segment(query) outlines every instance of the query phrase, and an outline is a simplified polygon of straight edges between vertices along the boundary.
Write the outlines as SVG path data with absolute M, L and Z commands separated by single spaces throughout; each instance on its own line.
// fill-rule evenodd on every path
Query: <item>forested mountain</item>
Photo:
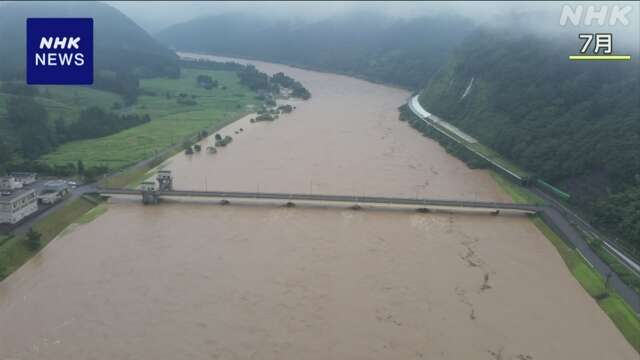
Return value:
M 235 14 L 205 17 L 172 26 L 155 35 L 160 41 L 179 50 L 207 52 L 223 55 L 251 58 L 306 67 L 362 77 L 370 80 L 394 84 L 413 89 L 422 88 L 446 60 L 448 52 L 465 38 L 473 29 L 471 23 L 459 17 L 425 17 L 408 20 L 394 19 L 371 13 L 359 13 L 330 18 L 311 23 L 274 20 Z
M 94 65 L 97 74 L 105 70 L 117 73 L 130 73 L 138 77 L 144 77 L 162 75 L 178 75 L 177 58 L 175 54 L 160 44 L 131 20 L 114 8 L 106 4 L 91 2 L 56 3 L 52 2 L 33 2 L 25 3 L 14 2 L 0 4 L 0 60 L 0 79 L 25 79 L 26 17 L 90 17 L 94 19 Z
M 640 67 L 637 60 L 630 62 L 570 62 L 566 57 L 575 51 L 576 43 L 554 43 L 531 36 L 510 35 L 493 31 L 482 31 L 470 37 L 452 53 L 448 63 L 422 92 L 420 99 L 425 108 L 458 126 L 524 168 L 570 192 L 573 201 L 590 211 L 596 222 L 615 230 L 628 240 L 640 241 L 640 89 Z

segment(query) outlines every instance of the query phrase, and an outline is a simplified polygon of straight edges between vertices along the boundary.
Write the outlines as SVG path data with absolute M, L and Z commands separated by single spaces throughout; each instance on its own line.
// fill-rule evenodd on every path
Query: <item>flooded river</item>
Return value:
M 605 314 L 572 277 L 554 248 L 525 217 L 348 210 L 331 208 L 286 208 L 274 206 L 221 206 L 211 203 L 173 202 L 146 207 L 133 201 L 113 201 L 104 215 L 61 236 L 0 285 L 0 359 L 506 359 L 639 359 Z M 216 154 L 175 155 L 166 167 L 174 172 L 176 189 L 261 191 L 417 197 L 509 201 L 485 171 L 472 170 L 398 119 L 397 107 L 408 98 L 408 92 L 347 77 L 255 62 L 258 68 L 269 73 L 283 71 L 301 81 L 312 92 L 312 100 L 295 102 L 297 109 L 274 122 L 250 123 L 247 116 L 220 132 L 234 137 L 234 141 Z

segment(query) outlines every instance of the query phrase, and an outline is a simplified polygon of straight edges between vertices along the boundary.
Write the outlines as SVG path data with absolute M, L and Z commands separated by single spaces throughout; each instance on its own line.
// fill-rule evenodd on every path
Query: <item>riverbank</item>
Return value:
M 545 236 L 556 248 L 558 252 L 573 275 L 587 292 L 598 304 L 601 308 L 610 318 L 616 326 L 633 347 L 640 353 L 640 319 L 630 306 L 614 291 L 608 287 L 606 279 L 601 276 L 578 250 L 572 248 L 546 225 L 542 219 L 538 217 L 533 217 L 532 221 Z
M 11 234 L 5 235 L 0 243 L 0 281 L 7 277 L 34 256 L 65 229 L 74 224 L 81 224 L 93 219 L 106 211 L 106 205 L 101 205 L 103 199 L 95 199 L 84 195 L 72 199 L 33 224 L 32 228 L 41 234 L 41 245 L 34 251 L 27 246 L 27 236 L 23 234 L 15 236 Z M 171 137 L 171 143 L 161 150 L 155 149 L 152 157 L 141 160 L 123 169 L 117 167 L 114 173 L 106 175 L 98 182 L 98 186 L 116 188 L 133 186 L 148 177 L 150 173 L 167 159 L 182 151 L 183 141 L 198 142 L 198 133 L 204 129 L 199 126 L 193 129 L 189 127 L 176 131 L 165 129 Z M 232 106 L 226 104 L 222 109 L 232 110 L 226 114 L 218 116 L 212 124 L 203 128 L 209 132 L 215 132 L 234 122 L 247 116 L 248 111 L 239 112 L 236 104 Z M 127 150 L 122 149 L 122 145 L 114 144 L 110 139 L 114 137 L 120 137 L 135 136 L 125 131 L 99 141 L 107 141 L 116 151 Z M 161 87 L 152 88 L 158 91 L 162 89 L 170 89 L 165 81 Z M 74 149 L 73 153 L 78 153 L 84 156 L 93 156 Z M 102 157 L 114 156 L 113 153 L 101 153 Z M 192 81 L 195 77 L 194 71 L 188 78 Z M 183 126 L 184 122 L 173 120 L 177 121 L 176 125 Z M 206 114 L 212 115 L 211 109 L 205 110 Z M 231 86 L 229 91 L 237 91 L 236 87 Z M 183 87 L 196 88 L 185 83 Z M 146 128 L 134 130 L 144 132 Z M 181 88 L 169 87 L 175 91 Z M 184 136 L 185 131 L 189 131 L 188 135 Z M 154 148 L 159 145 L 154 142 Z
M 548 227 L 541 218 L 537 217 L 533 221 L 543 234 L 554 244 L 570 271 L 587 292 L 596 300 L 602 309 L 611 319 L 625 337 L 636 350 L 640 353 L 640 322 L 638 314 L 629 303 L 633 300 L 633 306 L 637 307 L 640 303 L 636 304 L 635 300 L 640 299 L 632 286 L 636 282 L 628 282 L 630 278 L 622 279 L 617 276 L 623 271 L 619 268 L 616 274 L 612 274 L 611 259 L 605 264 L 602 259 L 598 258 L 601 254 L 595 255 L 589 247 L 582 247 L 583 251 L 587 251 L 586 256 L 574 243 L 579 241 L 594 247 L 577 227 L 573 233 L 575 238 L 561 238 Z M 514 202 L 519 203 L 527 202 L 547 205 L 547 201 L 528 189 L 507 179 L 502 175 L 492 171 L 492 175 L 498 184 L 512 197 Z M 407 114 L 401 110 L 400 119 L 409 121 L 412 125 L 425 134 L 438 138 L 437 133 L 428 132 L 428 126 L 417 126 L 416 123 L 423 123 L 420 117 L 432 116 L 423 109 L 414 96 L 409 107 L 413 114 Z M 451 153 L 462 158 L 466 162 L 470 164 L 476 164 L 474 159 L 460 152 L 455 146 Z M 449 134 L 444 134 L 452 138 L 450 140 L 465 147 L 469 145 Z M 606 289 L 604 277 L 611 273 L 611 285 L 608 280 Z M 449 146 L 446 139 L 438 139 L 446 144 L 442 146 Z M 518 175 L 512 175 L 507 167 L 506 171 L 512 178 Z M 587 257 L 591 258 L 597 267 L 587 259 Z M 633 276 L 633 274 L 627 271 L 623 273 Z M 415 119 L 407 119 L 412 116 L 413 115 Z M 499 163 L 498 167 L 504 165 Z M 616 288 L 621 293 L 616 292 Z
M 18 324 L 10 328 L 0 328 L 0 357 L 55 360 L 133 358 L 241 358 L 322 360 L 327 359 L 383 359 L 430 358 L 453 359 L 514 358 L 599 360 L 605 358 L 636 360 L 638 354 L 573 278 L 553 246 L 527 218 L 513 217 L 275 207 L 219 206 L 171 201 L 158 206 L 143 206 L 137 201 L 112 201 L 107 212 L 50 244 L 36 263 L 30 262 L 0 285 L 0 323 Z M 243 132 L 217 154 L 177 154 L 165 162 L 177 189 L 246 191 L 415 197 L 503 202 L 509 199 L 486 171 L 471 169 L 397 119 L 397 107 L 405 101 L 409 93 L 347 77 L 288 68 L 280 65 L 255 63 L 261 71 L 287 73 L 303 83 L 314 96 L 274 122 L 257 122 L 245 127 Z
M 37 248 L 30 248 L 27 234 L 11 236 L 0 244 L 0 282 L 19 268 L 37 254 L 66 229 L 74 224 L 82 223 L 86 223 L 93 218 L 85 216 L 99 207 L 99 212 L 92 214 L 96 216 L 104 211 L 104 205 L 101 199 L 83 195 L 64 205 L 45 218 L 38 221 L 31 228 L 41 235 L 40 244 Z

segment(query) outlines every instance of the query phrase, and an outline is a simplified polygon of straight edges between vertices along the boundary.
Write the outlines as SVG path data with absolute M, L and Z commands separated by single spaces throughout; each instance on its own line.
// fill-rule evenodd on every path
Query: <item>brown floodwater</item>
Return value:
M 112 200 L 107 212 L 92 222 L 67 231 L 0 285 L 0 359 L 513 359 L 638 359 L 638 355 L 571 275 L 553 247 L 525 217 L 339 209 L 241 205 L 221 206 L 214 203 L 175 201 L 147 207 L 130 200 Z M 408 98 L 408 92 L 347 77 L 252 61 L 260 69 L 269 73 L 283 71 L 301 81 L 314 95 L 310 101 L 293 101 L 297 109 L 272 123 L 250 123 L 248 116 L 220 131 L 234 137 L 234 141 L 216 154 L 175 155 L 165 166 L 174 172 L 176 188 L 398 196 L 509 201 L 485 171 L 472 170 L 398 119 L 397 107 Z

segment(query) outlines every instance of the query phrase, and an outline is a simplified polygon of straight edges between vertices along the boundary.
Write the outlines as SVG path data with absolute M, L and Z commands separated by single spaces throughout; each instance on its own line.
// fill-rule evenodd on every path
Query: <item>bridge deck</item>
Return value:
M 491 202 L 465 201 L 455 200 L 429 199 L 391 197 L 334 195 L 312 194 L 278 193 L 252 192 L 212 191 L 196 191 L 174 190 L 172 191 L 159 191 L 155 193 L 160 197 L 198 197 L 228 199 L 251 199 L 316 202 L 334 202 L 358 204 L 389 205 L 408 205 L 422 207 L 432 206 L 492 210 L 509 210 L 526 213 L 535 213 L 541 210 L 541 206 L 529 204 L 522 204 Z M 141 190 L 121 189 L 100 189 L 99 193 L 104 196 L 125 195 L 142 195 Z

